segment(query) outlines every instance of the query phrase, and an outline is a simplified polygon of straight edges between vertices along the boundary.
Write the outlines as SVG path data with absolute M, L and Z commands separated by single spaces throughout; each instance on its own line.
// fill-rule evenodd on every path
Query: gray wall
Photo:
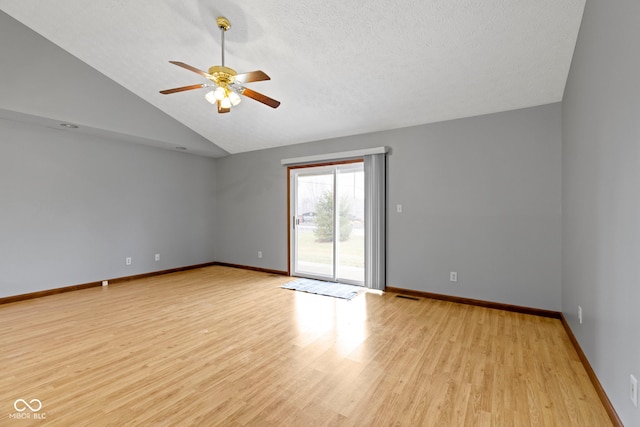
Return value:
M 43 126 L 0 119 L 0 297 L 13 295 L 213 261 L 215 257 L 215 159 L 181 153 Z M 134 258 L 131 266 L 125 266 L 125 256 Z M 160 253 L 161 261 L 154 262 L 154 253 Z
M 640 380 L 640 323 L 638 317 L 640 298 L 640 77 L 640 4 L 637 0 L 589 1 L 586 6 L 562 106 L 563 130 L 563 310 L 580 344 L 623 422 L 628 426 L 640 426 L 640 409 L 634 407 L 629 398 L 629 374 Z M 583 307 L 583 325 L 577 321 L 577 305 Z
M 561 137 L 560 103 L 543 106 L 396 130 L 239 154 L 217 159 L 218 261 L 287 271 L 287 173 L 279 160 L 286 158 L 386 145 L 392 148 L 388 161 L 388 255 L 387 286 L 446 294 L 559 311 L 561 307 Z M 448 283 L 449 271 L 458 271 L 458 284 Z M 394 207 L 400 202 L 404 213 L 397 214 Z M 263 251 L 263 259 L 256 258 L 258 250 Z

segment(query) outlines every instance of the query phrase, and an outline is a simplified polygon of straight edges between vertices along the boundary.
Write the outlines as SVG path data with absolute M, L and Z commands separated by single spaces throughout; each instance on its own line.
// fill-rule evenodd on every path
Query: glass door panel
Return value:
M 291 193 L 293 222 L 292 239 L 292 275 L 324 279 L 362 285 L 364 281 L 364 170 L 362 162 L 335 165 L 310 167 L 291 169 Z
M 334 196 L 334 190 L 335 178 L 333 173 L 310 173 L 306 171 L 296 175 L 296 183 L 295 240 L 295 259 L 294 274 L 332 279 L 334 275 L 334 254 L 332 242 L 333 241 L 334 225 L 332 209 L 332 203 Z
M 338 281 L 364 283 L 364 262 L 365 258 L 364 225 L 364 172 L 362 163 L 357 163 L 348 168 L 344 166 L 338 169 L 336 185 L 338 197 L 336 199 L 338 208 L 337 213 L 338 225 L 337 254 L 336 277 Z

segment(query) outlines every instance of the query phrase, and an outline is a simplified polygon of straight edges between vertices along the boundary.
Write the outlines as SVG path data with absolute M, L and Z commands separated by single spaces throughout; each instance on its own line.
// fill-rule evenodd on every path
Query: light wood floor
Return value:
M 0 425 L 203 425 L 307 426 L 312 425 L 501 426 L 606 426 L 611 424 L 559 320 L 426 299 L 415 301 L 398 298 L 393 294 L 364 293 L 350 302 L 278 288 L 291 278 L 223 267 L 206 268 L 144 279 L 103 288 L 94 288 L 0 306 Z M 14 420 L 16 399 L 40 399 L 45 420 Z

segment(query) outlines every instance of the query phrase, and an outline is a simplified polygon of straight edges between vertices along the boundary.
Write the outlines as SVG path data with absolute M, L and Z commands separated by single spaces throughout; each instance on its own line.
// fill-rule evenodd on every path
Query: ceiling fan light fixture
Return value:
M 215 105 L 217 101 L 214 91 L 213 90 L 208 92 L 205 95 L 205 99 L 210 103 Z
M 230 91 L 228 97 L 232 106 L 236 106 L 241 102 L 241 98 L 236 92 L 232 91 Z
M 215 99 L 221 101 L 226 97 L 226 91 L 224 87 L 218 86 L 213 92 Z
M 229 98 L 228 97 L 224 97 L 221 101 L 220 99 L 220 104 L 221 108 L 226 109 L 230 109 L 232 105 L 232 104 Z

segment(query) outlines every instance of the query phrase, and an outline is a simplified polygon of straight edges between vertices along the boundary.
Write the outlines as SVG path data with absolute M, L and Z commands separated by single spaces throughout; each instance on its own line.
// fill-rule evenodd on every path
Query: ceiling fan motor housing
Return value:
M 230 84 L 234 82 L 234 78 L 237 74 L 236 71 L 228 67 L 220 66 L 213 66 L 209 68 L 208 73 L 215 78 L 211 80 L 218 85 L 225 87 Z

